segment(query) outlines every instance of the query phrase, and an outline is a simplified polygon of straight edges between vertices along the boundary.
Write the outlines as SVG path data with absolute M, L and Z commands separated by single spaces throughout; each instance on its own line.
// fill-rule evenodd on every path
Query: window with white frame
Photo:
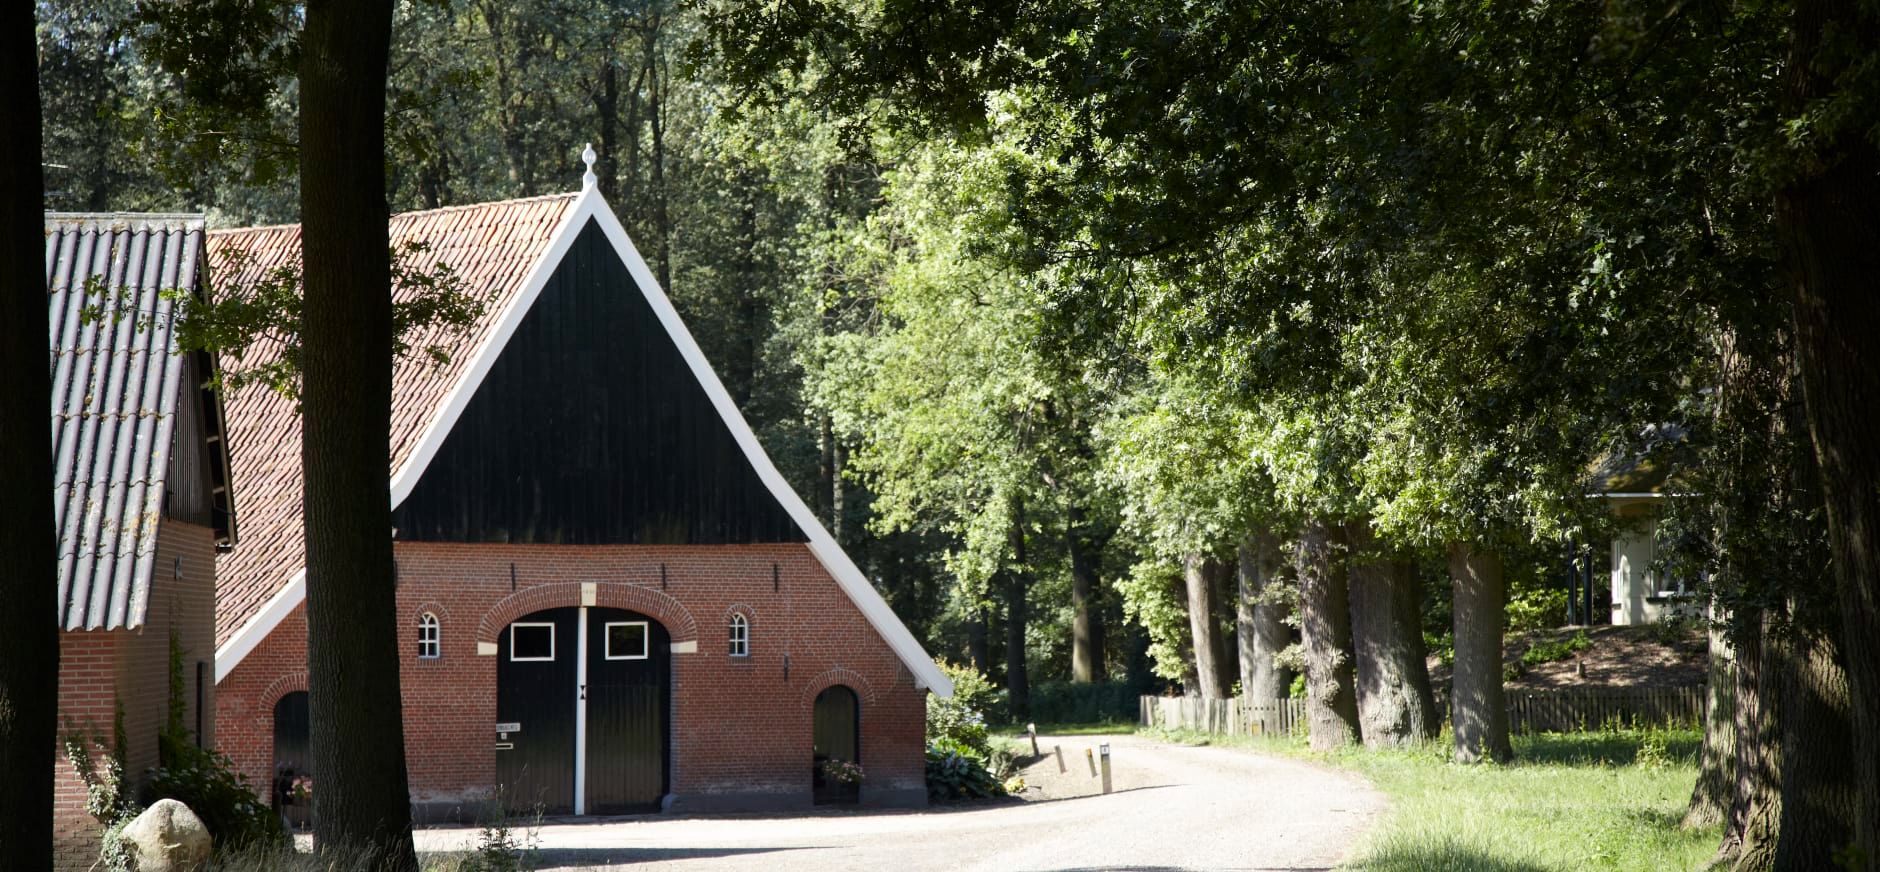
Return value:
M 735 657 L 745 657 L 749 655 L 749 624 L 747 619 L 743 614 L 733 613 L 729 621 L 728 635 L 729 639 L 729 655 Z
M 644 622 L 607 622 L 604 627 L 604 659 L 609 660 L 630 660 L 647 659 L 649 655 L 649 637 L 648 624 Z
M 441 655 L 441 645 L 440 622 L 434 613 L 426 612 L 419 616 L 417 637 L 418 647 L 418 658 L 423 659 L 438 659 Z
M 555 625 L 551 622 L 518 622 L 510 625 L 510 661 L 515 662 L 553 661 L 555 657 Z

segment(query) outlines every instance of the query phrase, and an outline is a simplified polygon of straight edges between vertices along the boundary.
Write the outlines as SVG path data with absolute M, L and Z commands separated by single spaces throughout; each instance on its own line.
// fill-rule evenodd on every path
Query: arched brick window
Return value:
M 436 615 L 427 611 L 419 616 L 417 638 L 419 659 L 436 659 L 441 657 L 441 632 L 440 623 Z
M 730 657 L 749 657 L 750 650 L 749 621 L 743 614 L 734 612 L 729 619 L 728 628 L 728 645 Z

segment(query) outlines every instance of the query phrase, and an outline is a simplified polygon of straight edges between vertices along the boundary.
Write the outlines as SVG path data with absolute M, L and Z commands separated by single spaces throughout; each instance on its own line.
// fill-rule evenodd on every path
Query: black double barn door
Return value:
M 497 775 L 504 803 L 512 812 L 611 814 L 656 809 L 668 788 L 670 639 L 663 626 L 647 616 L 619 609 L 570 607 L 542 611 L 520 618 L 504 630 L 498 644 Z

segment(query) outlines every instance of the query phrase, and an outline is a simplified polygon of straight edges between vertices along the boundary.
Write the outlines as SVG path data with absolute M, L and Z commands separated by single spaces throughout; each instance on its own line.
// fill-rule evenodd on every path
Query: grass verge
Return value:
M 1372 872 L 1449 872 L 1552 872 L 1556 870 L 1690 870 L 1704 868 L 1721 838 L 1719 828 L 1684 830 L 1678 825 L 1695 779 L 1699 734 L 1684 730 L 1606 730 L 1597 732 L 1516 736 L 1514 763 L 1466 766 L 1454 763 L 1443 744 L 1401 751 L 1346 750 L 1332 753 L 1312 753 L 1301 739 L 1258 739 L 1156 731 L 1148 734 L 1173 741 L 1246 748 L 1329 763 L 1364 775 L 1391 800 L 1392 808 L 1342 868 Z
M 1130 734 L 1138 732 L 1140 728 L 1132 721 L 1106 721 L 1102 722 L 1056 723 L 1037 723 L 1038 735 L 1065 736 L 1120 734 Z M 1020 737 L 1026 735 L 1026 724 L 1007 724 L 993 727 L 989 731 L 993 736 Z

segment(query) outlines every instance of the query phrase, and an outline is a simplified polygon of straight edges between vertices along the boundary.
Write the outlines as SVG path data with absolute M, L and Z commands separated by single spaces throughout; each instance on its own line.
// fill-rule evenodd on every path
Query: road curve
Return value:
M 1095 737 L 1040 738 L 1047 757 L 1027 770 L 1033 801 L 959 807 L 938 806 L 919 812 L 822 811 L 798 816 L 638 817 L 599 822 L 546 824 L 533 832 L 537 869 L 571 869 L 778 870 L 782 872 L 969 870 L 1314 870 L 1334 867 L 1386 805 L 1381 795 L 1357 777 L 1300 761 L 1226 749 L 1177 746 L 1133 736 Z M 473 828 L 419 830 L 418 849 L 427 852 L 469 849 L 478 835 Z M 1099 789 L 1089 772 L 1083 751 L 1103 741 L 1112 744 L 1113 794 L 1076 796 Z M 1063 749 L 1062 772 L 1052 747 Z

